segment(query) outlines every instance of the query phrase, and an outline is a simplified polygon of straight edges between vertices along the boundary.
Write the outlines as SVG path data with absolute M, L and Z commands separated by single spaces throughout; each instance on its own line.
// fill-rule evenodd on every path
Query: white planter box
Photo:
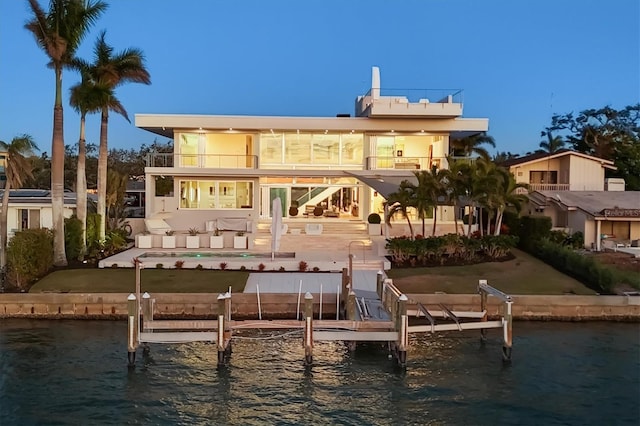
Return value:
M 190 235 L 186 236 L 186 248 L 192 249 L 196 249 L 199 248 L 200 237 L 199 235 L 191 236 L 193 235 Z
M 368 226 L 368 231 L 369 235 L 373 236 L 377 236 L 381 235 L 381 224 L 375 224 L 369 223 Z
M 234 248 L 237 249 L 247 249 L 247 236 L 234 236 Z
M 162 236 L 162 247 L 163 249 L 167 249 L 176 248 L 176 238 L 173 234 L 169 236 L 165 235 L 166 236 Z
M 152 248 L 152 235 L 138 235 L 137 238 L 137 247 L 140 248 Z
M 224 242 L 223 237 L 224 236 L 221 235 L 217 236 L 210 236 L 210 248 L 223 248 L 224 246 Z

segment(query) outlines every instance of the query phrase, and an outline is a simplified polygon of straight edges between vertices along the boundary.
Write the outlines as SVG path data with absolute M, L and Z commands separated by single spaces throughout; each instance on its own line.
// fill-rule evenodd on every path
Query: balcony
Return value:
M 146 167 L 182 167 L 205 168 L 232 169 L 256 169 L 258 165 L 258 157 L 254 155 L 237 155 L 215 154 L 185 154 L 163 153 L 149 153 L 146 159 Z
M 516 191 L 517 194 L 527 194 L 534 191 L 570 191 L 570 184 L 528 184 L 528 188 L 517 188 Z
M 356 116 L 361 117 L 443 117 L 447 118 L 458 117 L 462 115 L 463 107 L 462 90 L 454 89 L 372 89 L 366 94 L 357 98 L 356 102 Z
M 529 187 L 529 192 L 536 191 L 569 191 L 570 189 L 570 185 L 568 184 L 531 184 L 530 182 Z

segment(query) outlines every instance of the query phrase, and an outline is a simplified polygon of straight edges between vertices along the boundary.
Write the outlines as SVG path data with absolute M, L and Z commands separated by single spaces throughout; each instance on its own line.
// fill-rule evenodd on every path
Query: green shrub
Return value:
M 573 277 L 592 289 L 602 294 L 611 294 L 616 283 L 615 273 L 605 266 L 601 265 L 593 258 L 577 252 L 572 249 L 553 242 L 548 239 L 541 239 L 535 246 L 531 253 L 556 269 Z
M 525 216 L 520 219 L 520 225 L 518 231 L 520 246 L 526 250 L 530 250 L 532 246 L 536 245 L 536 242 L 544 238 L 549 238 L 550 234 L 551 234 L 552 222 L 550 217 L 542 216 Z
M 29 229 L 15 233 L 14 237 L 10 240 L 7 249 L 7 275 L 8 287 L 14 287 L 20 290 L 27 290 L 33 282 L 46 274 L 53 264 L 53 232 L 47 229 Z
M 66 257 L 68 261 L 80 259 L 82 254 L 82 222 L 74 216 L 64 219 L 65 243 L 65 247 Z
M 369 224 L 380 224 L 381 222 L 381 218 L 379 214 L 377 213 L 370 213 L 367 219 Z
M 480 240 L 481 247 L 486 256 L 494 260 L 502 259 L 507 256 L 512 248 L 515 247 L 518 241 L 518 237 L 510 235 L 500 235 L 496 236 L 492 235 L 485 235 Z

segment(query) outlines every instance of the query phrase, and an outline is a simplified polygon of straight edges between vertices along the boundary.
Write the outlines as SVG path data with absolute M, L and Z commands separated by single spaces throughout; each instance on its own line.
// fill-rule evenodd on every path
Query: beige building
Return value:
M 518 183 L 527 183 L 531 191 L 605 191 L 605 169 L 615 170 L 616 168 L 611 161 L 566 149 L 563 149 L 551 154 L 544 152 L 537 153 L 506 161 L 502 164 L 512 172 Z M 608 190 L 624 190 L 624 184 L 622 180 L 622 187 L 610 188 Z
M 535 215 L 543 215 L 551 217 L 553 227 L 564 229 L 570 233 L 581 231 L 584 235 L 585 247 L 600 251 L 603 247 L 632 246 L 637 246 L 640 239 L 640 191 L 535 191 L 529 194 L 530 206 L 530 214 Z
M 173 229 L 197 227 L 204 230 L 212 220 L 243 219 L 254 223 L 271 218 L 273 199 L 280 198 L 285 218 L 320 217 L 336 221 L 364 221 L 371 212 L 381 213 L 385 195 L 403 179 L 411 178 L 415 170 L 427 170 L 434 166 L 448 168 L 449 140 L 488 131 L 488 118 L 463 118 L 462 91 L 420 90 L 388 91 L 380 87 L 380 76 L 377 68 L 373 68 L 371 91 L 356 99 L 355 117 L 342 113 L 334 117 L 222 116 L 216 115 L 137 114 L 134 121 L 137 127 L 174 140 L 174 153 L 150 155 L 145 171 L 146 193 L 146 218 L 163 217 Z M 156 181 L 173 177 L 172 191 L 158 193 Z M 453 220 L 453 210 L 444 207 L 439 214 L 444 222 Z

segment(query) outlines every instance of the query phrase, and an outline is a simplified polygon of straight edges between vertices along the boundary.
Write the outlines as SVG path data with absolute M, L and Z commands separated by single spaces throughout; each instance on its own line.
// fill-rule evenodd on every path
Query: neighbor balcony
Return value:
M 147 155 L 146 162 L 146 167 L 181 167 L 231 169 L 256 169 L 258 166 L 258 157 L 255 155 L 239 155 L 217 154 L 185 154 L 163 153 L 151 153 Z

